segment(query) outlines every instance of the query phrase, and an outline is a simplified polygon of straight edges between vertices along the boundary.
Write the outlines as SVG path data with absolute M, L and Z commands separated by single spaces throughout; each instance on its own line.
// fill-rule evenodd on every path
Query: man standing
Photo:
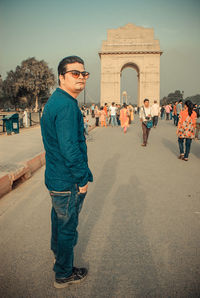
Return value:
M 46 155 L 45 183 L 50 193 L 52 201 L 51 224 L 52 222 L 51 248 L 55 257 L 55 262 L 54 266 L 55 278 L 54 286 L 57 288 L 64 288 L 70 284 L 82 281 L 87 276 L 87 268 L 75 268 L 73 264 L 74 254 L 73 250 L 78 238 L 78 234 L 77 230 L 79 213 L 86 195 L 89 181 L 93 181 L 92 174 L 88 166 L 87 152 L 87 148 L 85 140 L 83 118 L 76 99 L 80 92 L 85 88 L 86 80 L 89 76 L 89 73 L 85 71 L 83 60 L 76 56 L 71 56 L 63 59 L 58 65 L 59 86 L 49 99 L 44 109 L 43 115 L 41 119 L 41 129 Z
M 106 118 L 106 122 L 108 125 L 108 105 L 109 104 L 105 103 L 103 109 L 105 112 Z
M 91 113 L 93 119 L 95 116 L 95 105 L 93 103 L 91 107 Z
M 116 107 L 114 102 L 112 102 L 112 104 L 109 109 L 110 110 L 111 122 L 112 127 L 117 126 L 116 117 L 117 108 Z
M 174 125 L 176 125 L 177 119 L 177 106 L 178 102 L 176 101 L 173 107 L 173 113 L 174 121 Z
M 178 125 L 179 119 L 179 114 L 181 113 L 182 109 L 182 100 L 179 100 L 179 102 L 176 107 L 177 114 L 176 121 L 176 127 Z
M 160 108 L 156 100 L 155 99 L 154 103 L 151 108 L 151 112 L 153 119 L 152 117 L 153 122 L 153 126 L 155 129 L 158 123 L 158 119 L 160 112 Z
M 172 109 L 170 105 L 168 105 L 170 104 L 166 105 L 165 109 L 166 115 L 166 120 L 169 120 L 169 117 L 171 109 Z
M 140 108 L 140 112 L 139 117 L 142 124 L 143 136 L 143 141 L 142 146 L 147 146 L 147 141 L 149 136 L 150 130 L 152 128 L 148 128 L 147 122 L 152 119 L 151 110 L 151 109 L 149 105 L 149 99 L 145 99 L 144 102 L 144 106 Z

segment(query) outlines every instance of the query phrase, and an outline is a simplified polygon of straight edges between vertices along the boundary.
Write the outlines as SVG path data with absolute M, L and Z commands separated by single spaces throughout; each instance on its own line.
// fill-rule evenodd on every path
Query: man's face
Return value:
M 62 75 L 59 76 L 60 82 L 60 87 L 71 94 L 77 94 L 77 95 L 85 88 L 86 82 L 86 78 L 83 77 L 81 73 L 78 78 L 75 78 L 73 77 L 71 72 L 67 72 L 66 74 Z M 84 67 L 84 65 L 76 62 L 77 63 L 67 64 L 66 67 L 66 71 L 75 70 L 82 72 L 85 70 Z
M 144 104 L 144 105 L 147 109 L 149 106 L 149 101 L 145 101 Z

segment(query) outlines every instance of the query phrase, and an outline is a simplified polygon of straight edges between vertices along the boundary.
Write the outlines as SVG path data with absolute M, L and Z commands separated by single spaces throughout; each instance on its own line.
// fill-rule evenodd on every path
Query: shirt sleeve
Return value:
M 83 154 L 80 149 L 78 135 L 78 118 L 76 108 L 71 105 L 67 105 L 69 106 L 63 108 L 58 114 L 55 121 L 56 130 L 60 151 L 64 159 L 66 167 L 68 167 L 74 179 L 78 185 L 82 187 L 88 183 L 88 179 L 90 174 L 87 162 L 85 159 Z

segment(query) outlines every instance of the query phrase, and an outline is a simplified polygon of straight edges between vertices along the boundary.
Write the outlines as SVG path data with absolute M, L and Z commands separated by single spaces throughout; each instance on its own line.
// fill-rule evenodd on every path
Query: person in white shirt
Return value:
M 28 113 L 26 108 L 23 113 L 23 125 L 24 127 L 28 127 L 29 126 L 28 123 Z
M 158 118 L 160 114 L 160 108 L 156 100 L 155 99 L 154 103 L 151 108 L 151 112 L 153 124 L 153 126 L 155 129 L 158 123 Z
M 142 146 L 147 146 L 147 141 L 149 136 L 150 130 L 152 128 L 148 128 L 147 126 L 147 122 L 152 119 L 151 109 L 149 105 L 149 99 L 145 99 L 144 102 L 144 107 L 143 105 L 140 109 L 139 117 L 142 124 L 143 138 L 143 142 Z
M 115 103 L 113 102 L 109 109 L 110 110 L 111 122 L 112 127 L 117 126 L 116 116 L 117 108 L 115 105 Z

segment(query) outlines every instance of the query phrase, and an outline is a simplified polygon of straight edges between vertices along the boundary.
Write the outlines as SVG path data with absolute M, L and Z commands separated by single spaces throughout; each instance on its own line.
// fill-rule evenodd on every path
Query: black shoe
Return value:
M 85 279 L 88 273 L 88 270 L 85 268 L 79 268 L 73 267 L 73 271 L 71 275 L 69 277 L 65 278 L 56 278 L 55 282 L 54 283 L 54 287 L 57 288 L 64 288 L 72 284 L 74 284 L 79 283 Z

